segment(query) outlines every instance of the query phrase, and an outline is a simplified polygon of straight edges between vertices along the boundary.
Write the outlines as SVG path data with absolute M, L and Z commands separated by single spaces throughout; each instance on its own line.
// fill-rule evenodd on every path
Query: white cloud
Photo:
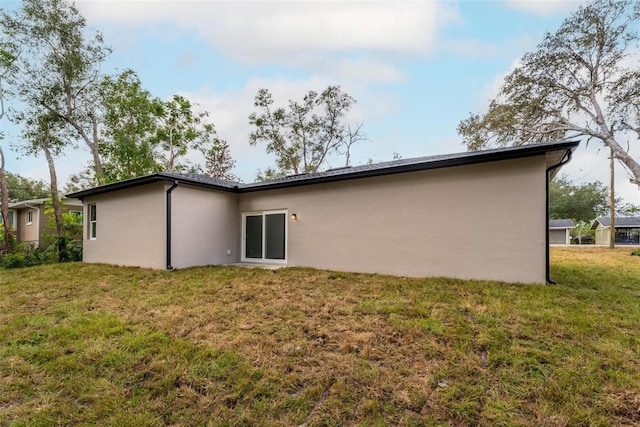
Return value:
M 122 26 L 138 27 L 149 24 L 155 26 L 156 30 L 176 35 L 186 31 L 197 34 L 205 40 L 222 49 L 230 56 L 255 63 L 286 60 L 292 62 L 304 57 L 311 52 L 348 52 L 356 50 L 367 50 L 404 53 L 429 51 L 433 46 L 436 30 L 456 19 L 457 15 L 450 2 L 420 1 L 361 1 L 355 2 L 333 1 L 311 1 L 289 2 L 267 1 L 241 2 L 199 1 L 158 1 L 84 0 L 76 3 L 91 24 L 113 23 Z
M 537 15 L 546 16 L 551 16 L 557 14 L 563 14 L 577 9 L 579 5 L 586 2 L 588 0 L 506 0 L 505 3 L 509 8 L 533 13 Z

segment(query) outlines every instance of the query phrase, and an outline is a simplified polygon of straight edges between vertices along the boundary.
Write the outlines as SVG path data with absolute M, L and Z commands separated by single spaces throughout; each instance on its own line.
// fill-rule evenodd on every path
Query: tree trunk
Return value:
M 614 151 L 615 150 L 611 149 L 610 166 L 610 235 L 609 248 L 611 249 L 615 248 L 615 192 L 614 188 L 615 176 L 614 172 L 615 158 Z
M 0 205 L 0 212 L 2 216 L 4 227 L 3 225 L 3 230 L 5 246 L 5 253 L 10 253 L 13 249 L 13 234 L 10 223 L 8 207 L 9 201 L 8 187 L 7 185 L 5 173 L 5 157 L 1 146 L 0 148 L 0 196 L 1 200 Z
M 54 213 L 56 228 L 58 252 L 58 257 L 60 262 L 65 261 L 67 257 L 66 250 L 66 240 L 64 234 L 64 224 L 62 214 L 62 208 L 58 191 L 57 176 L 53 157 L 46 144 L 42 149 L 48 164 L 51 182 L 50 186 L 52 198 Z
M 635 184 L 640 188 L 640 164 L 632 156 L 628 154 L 620 144 L 612 137 L 611 137 L 604 140 L 605 144 L 611 149 L 612 155 L 620 161 L 629 171 L 633 177 L 630 181 Z

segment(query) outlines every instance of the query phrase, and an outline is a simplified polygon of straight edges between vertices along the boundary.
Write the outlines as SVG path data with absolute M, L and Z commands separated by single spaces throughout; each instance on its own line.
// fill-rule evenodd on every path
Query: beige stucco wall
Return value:
M 599 223 L 598 222 L 595 232 L 595 244 L 600 245 L 609 245 L 610 241 L 610 227 L 604 227 Z
M 43 211 L 41 205 L 39 210 L 38 207 L 20 209 L 17 210 L 18 214 L 17 221 L 17 240 L 22 241 L 39 242 L 39 228 L 43 227 L 38 213 Z M 31 224 L 27 223 L 29 210 L 33 210 L 33 220 Z
M 297 222 L 288 221 L 288 265 L 361 272 L 372 272 L 412 276 L 438 276 L 528 282 L 545 282 L 545 166 L 544 155 L 530 158 L 480 164 L 307 186 L 240 194 L 239 212 L 279 209 L 288 209 L 288 214 L 297 213 Z
M 165 183 L 156 183 L 90 197 L 84 198 L 84 232 L 83 261 L 88 262 L 95 262 L 156 268 L 165 268 L 166 245 L 165 212 Z M 96 203 L 97 211 L 97 240 L 89 240 L 88 235 L 89 214 L 87 205 Z
M 172 191 L 172 267 L 179 268 L 201 265 L 225 264 L 239 262 L 239 228 L 240 216 L 237 209 L 238 195 L 227 192 L 208 190 L 181 184 Z

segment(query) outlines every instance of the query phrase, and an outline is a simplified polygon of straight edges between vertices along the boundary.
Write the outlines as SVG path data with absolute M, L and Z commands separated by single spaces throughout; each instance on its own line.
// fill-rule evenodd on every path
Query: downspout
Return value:
M 171 264 L 171 232 L 172 228 L 171 211 L 171 194 L 174 189 L 178 186 L 178 182 L 179 181 L 175 180 L 173 185 L 166 191 L 166 266 L 167 270 L 173 270 L 173 266 Z
M 546 192 L 545 215 L 546 231 L 545 229 L 546 255 L 545 261 L 546 267 L 546 282 L 550 285 L 555 285 L 558 283 L 550 278 L 550 251 L 549 228 L 549 215 L 550 181 L 550 172 L 562 166 L 570 161 L 572 157 L 572 149 L 568 149 L 560 162 L 547 168 L 546 171 Z

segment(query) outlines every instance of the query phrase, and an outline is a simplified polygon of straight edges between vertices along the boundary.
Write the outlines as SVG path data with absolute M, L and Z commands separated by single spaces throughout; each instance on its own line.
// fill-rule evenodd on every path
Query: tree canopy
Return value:
M 225 176 L 232 176 L 230 170 L 233 166 L 227 143 L 219 138 L 207 112 L 198 109 L 196 104 L 181 95 L 174 95 L 164 102 L 146 90 L 135 71 L 128 69 L 115 75 L 106 75 L 100 70 L 111 51 L 104 43 L 101 33 L 88 28 L 85 20 L 73 3 L 65 0 L 23 0 L 21 8 L 14 11 L 0 11 L 0 28 L 3 34 L 11 34 L 12 46 L 19 46 L 19 56 L 4 47 L 6 43 L 3 36 L 0 54 L 0 63 L 5 71 L 10 59 L 13 69 L 20 68 L 20 73 L 12 73 L 11 90 L 24 106 L 14 110 L 11 119 L 22 127 L 22 150 L 31 154 L 49 149 L 52 156 L 77 148 L 77 142 L 82 142 L 88 147 L 92 159 L 87 170 L 82 171 L 72 179 L 70 188 L 92 186 L 139 176 L 164 170 L 198 172 L 206 171 Z M 42 134 L 36 132 L 45 119 L 49 125 L 47 137 L 50 144 L 43 144 Z M 203 165 L 193 161 L 193 154 L 204 157 Z M 0 77 L 0 95 L 4 87 Z M 217 161 L 227 162 L 216 166 Z
M 472 115 L 458 125 L 458 130 L 469 150 L 475 150 L 494 145 L 517 145 L 580 137 L 598 141 L 609 147 L 631 175 L 631 181 L 640 186 L 640 163 L 629 153 L 625 143 L 630 138 L 636 145 L 640 136 L 640 67 L 637 25 L 640 15 L 640 3 L 632 0 L 596 0 L 581 7 L 564 21 L 555 33 L 547 33 L 535 51 L 525 54 L 513 71 L 508 74 L 496 98 L 491 101 L 487 112 Z
M 22 7 L 13 13 L 1 12 L 0 17 L 0 26 L 13 37 L 22 50 L 19 60 L 20 73 L 16 75 L 14 86 L 16 94 L 23 103 L 28 106 L 31 115 L 56 117 L 65 124 L 67 135 L 83 141 L 88 147 L 93 159 L 93 167 L 98 176 L 102 175 L 102 164 L 98 150 L 99 111 L 97 91 L 100 78 L 100 67 L 111 50 L 104 45 L 102 34 L 98 32 L 90 32 L 87 28 L 85 19 L 73 4 L 62 0 L 23 0 Z M 23 114 L 17 118 L 28 116 Z
M 105 76 L 100 84 L 99 93 L 103 113 L 99 151 L 103 161 L 104 182 L 111 182 L 127 179 L 160 171 L 161 167 L 158 162 L 157 144 L 155 140 L 157 130 L 157 118 L 162 108 L 162 102 L 145 89 L 136 73 L 132 70 L 126 70 L 115 76 Z
M 254 105 L 260 110 L 249 115 L 249 122 L 254 128 L 250 135 L 250 144 L 254 146 L 260 143 L 265 143 L 267 153 L 275 154 L 277 169 L 268 168 L 264 176 L 271 177 L 286 174 L 295 174 L 319 171 L 331 155 L 344 155 L 348 166 L 351 145 L 366 138 L 361 133 L 362 125 L 352 127 L 344 123 L 345 115 L 357 101 L 342 90 L 339 86 L 330 86 L 321 93 L 310 91 L 304 96 L 302 101 L 289 100 L 287 108 L 275 107 L 273 97 L 268 89 L 260 89 L 256 95 Z
M 610 206 L 609 188 L 599 181 L 580 184 L 576 184 L 570 180 L 565 176 L 555 178 L 550 184 L 549 191 L 549 217 L 552 219 L 561 219 L 568 218 L 572 219 L 578 223 L 588 223 L 600 216 L 607 216 L 609 213 Z M 638 212 L 638 207 L 630 203 L 625 202 L 619 197 L 615 199 L 615 207 L 616 215 L 632 215 Z
M 596 217 L 605 215 L 608 211 L 609 193 L 608 188 L 598 181 L 577 185 L 572 182 L 566 177 L 557 177 L 550 183 L 549 194 L 549 217 L 553 219 L 561 219 L 570 218 L 577 222 L 589 222 L 595 219 Z
M 35 180 L 24 177 L 18 174 L 14 174 L 8 171 L 5 171 L 8 189 L 8 202 L 15 202 L 25 200 L 45 198 L 50 197 L 50 193 L 47 188 L 47 184 L 40 180 Z

